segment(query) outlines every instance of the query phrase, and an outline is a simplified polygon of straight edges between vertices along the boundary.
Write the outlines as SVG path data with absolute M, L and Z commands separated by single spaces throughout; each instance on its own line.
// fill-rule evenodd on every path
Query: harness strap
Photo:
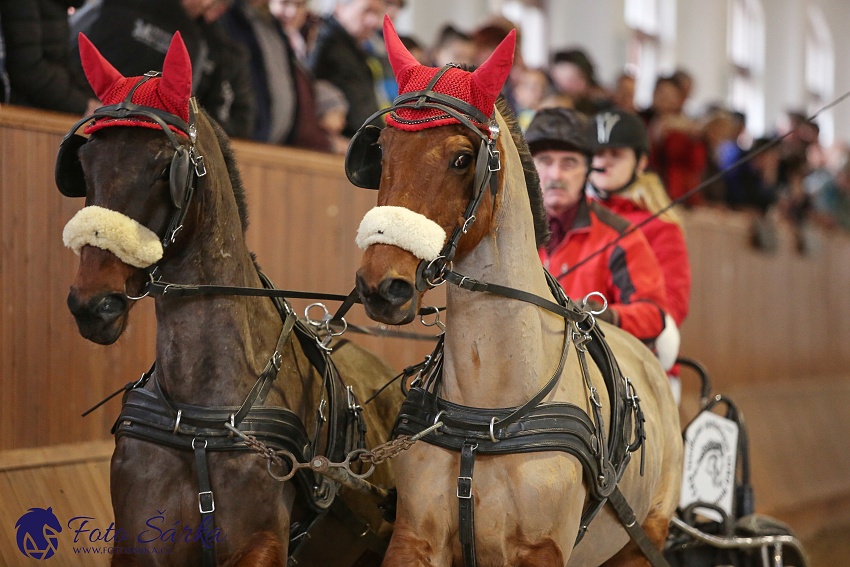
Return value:
M 214 510 L 215 506 L 206 454 L 207 440 L 202 438 L 196 438 L 191 441 L 194 452 L 198 482 L 198 504 L 201 517 L 201 526 L 209 529 L 211 534 L 215 532 Z M 215 541 L 208 545 L 202 539 L 201 543 L 202 563 L 203 567 L 215 567 L 216 563 Z
M 474 528 L 474 500 L 472 492 L 472 484 L 475 455 L 478 444 L 466 439 L 461 447 L 460 470 L 457 482 L 457 488 L 459 523 L 459 538 L 465 567 L 476 567 L 477 563 L 475 551 Z
M 637 521 L 635 514 L 617 486 L 608 497 L 608 501 L 617 514 L 618 517 L 631 538 L 637 544 L 644 555 L 649 561 L 653 567 L 670 567 L 669 563 L 651 541 L 642 527 Z
M 486 292 L 534 304 L 570 321 L 580 322 L 587 319 L 587 314 L 579 310 L 569 303 L 565 307 L 556 303 L 528 292 L 496 284 L 480 281 L 450 270 L 445 273 L 444 277 L 446 281 L 466 290 L 476 292 Z
M 280 353 L 283 349 L 285 343 L 297 319 L 293 310 L 288 310 L 274 351 L 261 374 L 234 417 L 234 427 L 238 427 L 255 403 L 262 404 L 265 400 L 272 383 L 278 375 L 282 362 L 282 357 Z

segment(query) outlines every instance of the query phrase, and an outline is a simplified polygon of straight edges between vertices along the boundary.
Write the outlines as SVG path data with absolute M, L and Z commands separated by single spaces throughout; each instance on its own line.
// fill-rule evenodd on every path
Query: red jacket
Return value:
M 691 273 L 687 248 L 683 232 L 679 225 L 657 217 L 640 227 L 655 255 L 664 277 L 668 312 L 680 329 L 688 313 L 691 284 Z M 615 195 L 601 201 L 605 206 L 635 225 L 650 217 L 651 213 L 630 200 Z
M 550 253 L 545 246 L 539 252 L 544 265 L 560 282 L 569 297 L 579 300 L 592 291 L 599 291 L 608 299 L 609 306 L 619 315 L 619 326 L 645 342 L 652 342 L 663 330 L 666 304 L 663 275 L 654 254 L 642 233 L 638 231 L 629 234 L 573 271 L 563 275 L 571 267 L 618 238 L 630 226 L 627 221 L 596 202 L 583 199 L 572 227 Z

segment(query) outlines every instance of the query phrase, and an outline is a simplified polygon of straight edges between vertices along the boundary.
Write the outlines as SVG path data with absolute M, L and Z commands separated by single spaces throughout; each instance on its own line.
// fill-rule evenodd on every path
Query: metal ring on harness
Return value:
M 274 453 L 279 457 L 284 456 L 291 462 L 290 469 L 291 469 L 289 473 L 285 475 L 278 475 L 271 471 L 271 465 L 274 459 L 267 459 L 267 471 L 271 477 L 278 481 L 284 482 L 292 479 L 297 471 L 297 465 L 298 463 L 294 455 L 290 452 L 286 450 L 279 450 Z
M 444 273 L 448 270 L 453 270 L 453 264 L 450 260 L 447 264 L 444 264 L 440 273 L 435 275 L 433 280 L 427 276 L 423 276 L 426 283 L 431 287 L 437 287 L 445 283 Z M 440 260 L 445 260 L 445 256 L 438 256 L 430 261 L 422 274 L 428 274 L 434 263 Z
M 602 314 L 606 310 L 608 306 L 608 302 L 606 297 L 602 293 L 597 291 L 594 291 L 589 293 L 583 298 L 581 306 L 585 308 L 590 298 L 596 296 L 602 299 L 603 305 L 599 310 L 594 310 L 590 309 L 586 310 L 593 315 L 598 315 Z
M 446 329 L 445 324 L 440 321 L 440 308 L 433 306 L 426 306 L 428 307 L 423 307 L 420 313 L 420 323 L 424 326 L 429 327 L 436 326 L 444 333 Z M 429 323 L 424 320 L 424 315 L 427 311 L 425 310 L 433 310 L 435 320 Z
M 365 473 L 358 474 L 351 470 L 350 466 L 351 462 L 355 457 L 359 458 L 361 455 L 370 453 L 371 452 L 365 449 L 355 449 L 348 454 L 342 464 L 342 465 L 351 476 L 361 480 L 367 478 L 372 475 L 375 469 L 375 464 L 371 461 L 370 467 Z
M 143 289 L 146 291 L 140 296 L 132 296 L 127 293 L 126 283 L 125 281 L 124 288 L 124 296 L 129 300 L 133 301 L 137 301 L 143 299 L 149 295 L 150 291 L 150 284 L 154 283 L 153 272 L 148 272 L 149 279 L 149 283 L 146 283 Z
M 489 426 L 489 435 L 492 442 L 495 443 L 499 442 L 499 439 L 496 438 L 494 432 L 494 428 L 495 422 L 497 418 L 494 416 L 491 420 Z

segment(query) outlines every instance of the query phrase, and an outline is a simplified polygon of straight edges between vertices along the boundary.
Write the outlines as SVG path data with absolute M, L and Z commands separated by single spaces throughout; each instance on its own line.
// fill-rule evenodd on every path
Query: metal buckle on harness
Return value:
M 459 476 L 458 479 L 457 490 L 456 494 L 459 499 L 472 499 L 472 494 L 471 490 L 472 488 L 472 477 L 464 476 Z
M 199 510 L 201 514 L 206 514 L 215 512 L 215 507 L 213 493 L 212 491 L 198 492 L 198 500 Z M 207 497 L 209 502 L 209 509 L 204 509 L 204 497 Z
M 353 412 L 356 413 L 362 410 L 362 407 L 358 404 L 351 385 L 346 386 L 347 392 L 347 397 L 348 409 Z

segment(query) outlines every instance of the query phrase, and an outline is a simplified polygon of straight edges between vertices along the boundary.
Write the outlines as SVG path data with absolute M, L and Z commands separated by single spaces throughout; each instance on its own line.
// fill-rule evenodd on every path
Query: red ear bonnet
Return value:
M 433 90 L 439 93 L 453 97 L 473 106 L 489 118 L 493 115 L 495 101 L 507 79 L 512 65 L 516 39 L 516 31 L 512 30 L 483 64 L 473 72 L 455 68 L 448 69 L 437 82 Z M 439 68 L 423 66 L 414 58 L 400 40 L 388 16 L 384 17 L 384 36 L 388 57 L 398 83 L 400 95 L 425 89 L 430 81 L 438 73 Z M 404 130 L 413 131 L 459 122 L 438 109 L 422 109 L 400 108 L 389 114 L 386 120 L 389 125 Z
M 180 33 L 178 31 L 173 37 L 164 61 L 161 77 L 149 79 L 138 87 L 133 94 L 131 102 L 138 105 L 156 108 L 174 115 L 188 123 L 189 119 L 189 100 L 191 96 L 192 82 L 191 61 Z M 79 39 L 81 63 L 87 78 L 98 97 L 105 106 L 122 102 L 143 77 L 123 77 L 100 53 L 90 40 L 81 32 Z M 159 128 L 157 124 L 146 120 L 142 117 L 133 116 L 125 119 L 102 118 L 85 128 L 84 132 L 88 134 L 105 127 L 114 126 L 135 126 Z M 186 134 L 179 130 L 172 127 L 175 132 Z

